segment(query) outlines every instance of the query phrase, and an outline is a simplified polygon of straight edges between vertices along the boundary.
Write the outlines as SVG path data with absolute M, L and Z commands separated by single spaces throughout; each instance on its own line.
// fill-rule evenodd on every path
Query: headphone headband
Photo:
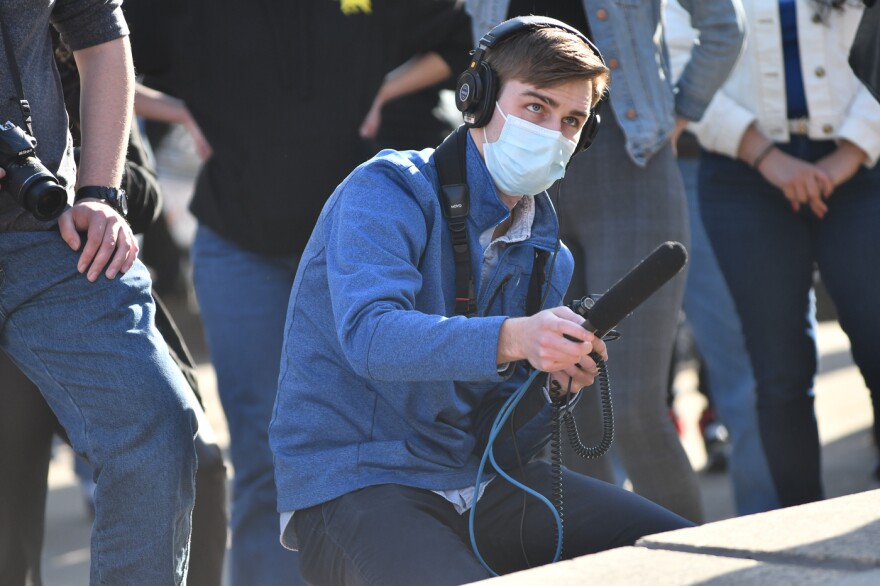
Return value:
M 595 45 L 582 33 L 573 27 L 559 20 L 548 17 L 530 15 L 512 18 L 495 26 L 480 39 L 476 51 L 483 47 L 488 48 L 500 40 L 511 36 L 525 29 L 555 28 L 563 30 L 577 37 L 587 44 L 600 60 L 605 64 L 604 59 Z
M 544 28 L 556 28 L 567 32 L 577 37 L 584 42 L 605 66 L 605 61 L 595 44 L 582 33 L 564 22 L 552 18 L 539 16 L 523 16 L 509 19 L 495 26 L 480 39 L 478 45 L 472 52 L 472 60 L 468 69 L 459 76 L 455 91 L 455 100 L 458 110 L 462 112 L 465 126 L 478 128 L 486 125 L 491 120 L 498 91 L 497 75 L 483 58 L 487 50 L 500 41 L 526 30 L 534 30 Z M 575 152 L 586 150 L 594 140 L 600 122 L 599 109 L 605 98 L 601 98 L 591 110 L 590 115 L 581 133 L 581 137 Z

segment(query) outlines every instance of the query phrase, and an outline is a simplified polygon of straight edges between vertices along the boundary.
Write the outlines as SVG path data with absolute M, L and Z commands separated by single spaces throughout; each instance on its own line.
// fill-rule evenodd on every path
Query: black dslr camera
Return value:
M 9 192 L 18 203 L 38 219 L 43 221 L 55 219 L 64 211 L 67 203 L 67 192 L 58 182 L 56 177 L 40 161 L 35 153 L 36 140 L 12 122 L 8 121 L 4 124 L 0 124 L 0 166 L 6 171 L 6 175 L 0 182 L 3 190 Z

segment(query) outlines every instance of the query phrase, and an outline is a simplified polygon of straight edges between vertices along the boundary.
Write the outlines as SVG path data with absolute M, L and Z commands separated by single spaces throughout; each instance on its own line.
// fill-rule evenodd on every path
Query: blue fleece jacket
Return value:
M 498 373 L 496 358 L 499 330 L 506 317 L 523 316 L 536 249 L 556 251 L 558 223 L 547 193 L 537 196 L 531 238 L 508 246 L 484 282 L 479 282 L 481 261 L 480 234 L 506 219 L 509 215 L 473 142 L 469 139 L 466 165 L 472 206 L 467 222 L 480 318 L 454 315 L 455 266 L 449 230 L 438 201 L 438 181 L 432 151 L 384 151 L 354 170 L 327 201 L 300 262 L 289 302 L 277 400 L 270 428 L 270 442 L 274 457 L 279 511 L 301 510 L 369 485 L 393 483 L 435 490 L 463 488 L 474 482 L 487 431 L 501 404 L 528 376 L 525 364 L 518 364 L 506 378 Z M 545 403 L 518 433 L 517 446 L 524 460 L 532 456 L 549 436 L 550 408 Z M 555 263 L 549 259 L 546 272 L 551 281 L 545 307 L 559 305 L 574 268 L 570 252 L 561 245 Z

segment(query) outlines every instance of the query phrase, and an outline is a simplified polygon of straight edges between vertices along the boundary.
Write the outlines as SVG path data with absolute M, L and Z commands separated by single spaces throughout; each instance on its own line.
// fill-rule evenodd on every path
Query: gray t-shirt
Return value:
M 120 7 L 121 0 L 3 0 L 0 4 L 0 16 L 12 42 L 25 97 L 31 105 L 33 130 L 38 142 L 36 152 L 43 165 L 56 174 L 61 184 L 72 195 L 76 175 L 61 84 L 55 66 L 49 29 L 50 23 L 58 30 L 64 43 L 73 51 L 93 46 L 119 38 L 129 33 Z M 26 131 L 4 43 L 0 43 L 0 122 L 11 121 Z M 55 222 L 40 222 L 18 205 L 10 194 L 0 188 L 0 232 L 19 231 L 38 231 L 50 228 Z

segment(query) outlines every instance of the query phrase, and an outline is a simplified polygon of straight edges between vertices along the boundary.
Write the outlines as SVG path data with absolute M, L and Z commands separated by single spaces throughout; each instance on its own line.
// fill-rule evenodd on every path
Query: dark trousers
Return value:
M 459 515 L 448 501 L 431 491 L 396 485 L 379 485 L 361 489 L 320 505 L 295 512 L 294 527 L 300 548 L 300 573 L 313 585 L 447 585 L 468 583 L 491 577 L 470 548 L 467 513 Z M 601 481 L 564 470 L 564 559 L 631 544 L 645 535 L 691 526 L 689 521 L 637 495 Z M 477 504 L 475 531 L 481 556 L 497 573 L 504 574 L 551 562 L 555 552 L 557 531 L 553 515 L 544 504 L 500 478 L 493 479 Z M 550 494 L 550 466 L 545 462 L 533 462 L 512 476 L 546 496 Z
M 46 489 L 53 434 L 64 435 L 64 431 L 37 388 L 21 372 L 4 353 L 0 351 L 0 472 L 0 583 L 4 586 L 39 586 L 42 582 L 40 564 L 44 534 Z M 199 434 L 195 441 L 199 465 L 196 477 L 196 500 L 193 516 L 188 585 L 193 586 L 220 586 L 226 541 L 226 472 L 219 446 L 202 441 Z
M 850 339 L 852 354 L 871 394 L 875 421 L 874 436 L 880 446 L 880 346 L 877 334 L 880 324 L 880 306 L 875 298 L 880 287 L 880 229 L 880 167 L 861 168 L 853 178 L 837 188 L 827 200 L 828 212 L 821 221 L 806 208 L 795 214 L 781 191 L 741 161 L 705 152 L 700 165 L 698 186 L 702 219 L 721 269 L 727 281 L 741 321 L 757 385 L 757 409 L 762 442 L 782 506 L 790 506 L 818 500 L 824 496 L 821 474 L 819 433 L 814 413 L 814 379 L 817 369 L 815 301 L 813 290 L 813 268 L 818 267 L 824 284 L 836 306 L 841 326 Z M 777 147 L 804 161 L 815 161 L 835 149 L 833 141 L 814 141 L 802 136 L 793 136 L 790 142 Z

